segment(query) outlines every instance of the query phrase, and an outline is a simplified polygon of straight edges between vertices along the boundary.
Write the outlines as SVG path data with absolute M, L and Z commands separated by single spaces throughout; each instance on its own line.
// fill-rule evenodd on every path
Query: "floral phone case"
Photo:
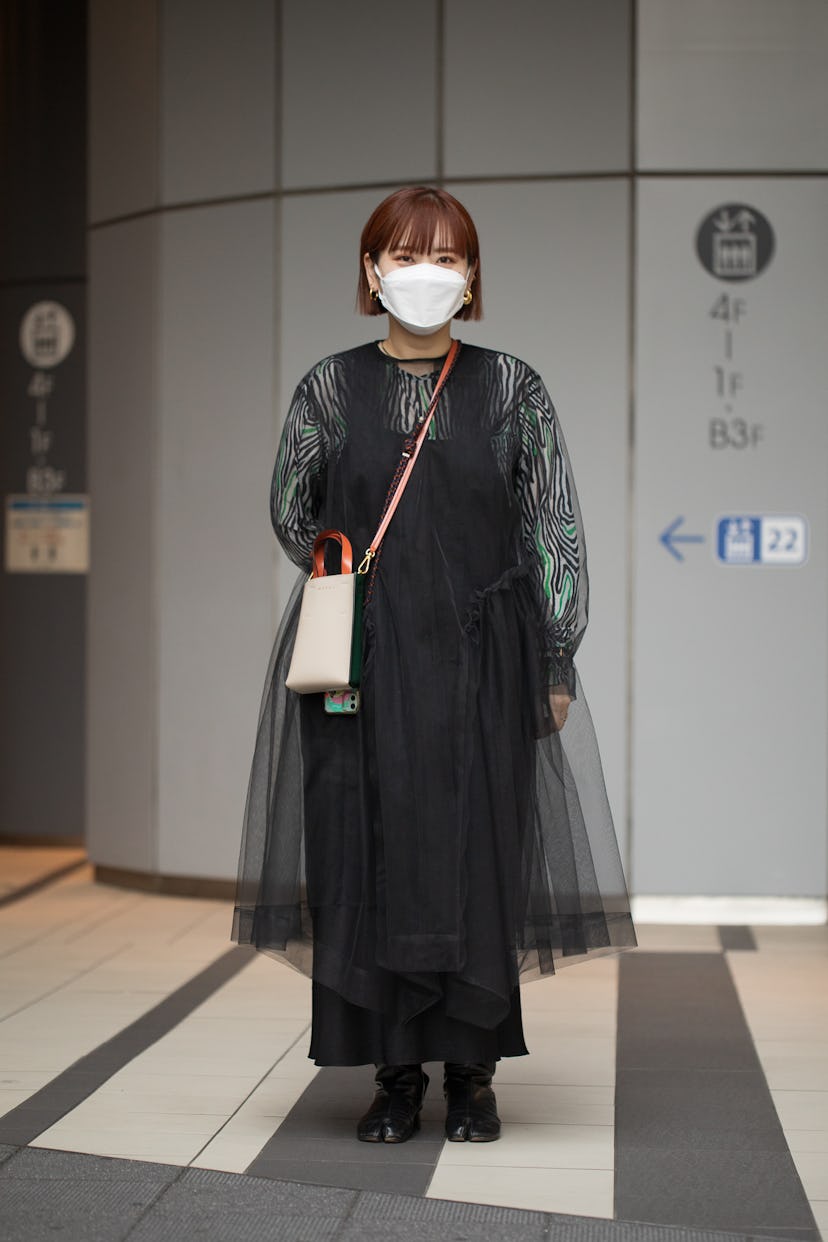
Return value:
M 326 713 L 337 715 L 355 714 L 359 709 L 360 703 L 360 693 L 358 689 L 349 689 L 342 691 L 329 691 L 324 693 L 324 705 Z

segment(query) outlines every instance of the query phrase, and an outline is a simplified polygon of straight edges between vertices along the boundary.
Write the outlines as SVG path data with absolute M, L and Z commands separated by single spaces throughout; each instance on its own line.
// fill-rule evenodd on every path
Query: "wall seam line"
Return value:
M 628 114 L 629 118 L 628 231 L 628 300 L 627 311 L 628 357 L 627 430 L 627 593 L 626 606 L 627 686 L 625 715 L 626 725 L 625 749 L 626 753 L 625 867 L 628 889 L 634 891 L 633 859 L 634 827 L 634 751 L 633 736 L 634 714 L 634 673 L 635 569 L 636 565 L 635 530 L 635 449 L 636 379 L 635 353 L 637 342 L 636 326 L 637 228 L 637 70 L 638 0 L 631 0 L 629 26 L 629 79 Z
M 281 198 L 308 197 L 395 189 L 401 185 L 419 184 L 422 178 L 394 180 L 276 188 L 234 195 L 164 204 L 90 222 L 87 229 L 92 232 L 141 219 L 150 216 Z M 598 171 L 584 171 L 548 173 L 482 174 L 451 176 L 450 181 L 458 186 L 534 184 L 618 180 L 626 180 L 631 174 L 628 164 L 625 168 Z M 792 171 L 748 170 L 676 170 L 665 171 L 635 171 L 636 181 L 651 179 L 686 179 L 690 180 L 725 179 L 732 181 L 758 179 L 793 180 L 828 180 L 828 170 Z
M 443 186 L 445 178 L 444 138 L 445 122 L 445 48 L 446 36 L 445 21 L 446 15 L 445 0 L 436 0 L 435 24 L 435 167 L 437 184 Z
M 152 406 L 147 422 L 151 439 L 150 456 L 151 490 L 154 500 L 149 518 L 150 563 L 151 663 L 153 709 L 150 713 L 152 736 L 150 747 L 150 784 L 151 816 L 149 849 L 153 872 L 161 871 L 161 783 L 160 758 L 162 741 L 161 664 L 162 639 L 161 630 L 163 608 L 161 597 L 160 532 L 163 502 L 161 436 L 161 343 L 163 339 L 163 300 L 161 292 L 163 265 L 163 240 L 160 223 L 153 229 L 152 250 L 154 260 L 151 272 L 151 303 L 154 309 L 151 345 L 151 371 L 150 382 Z M 155 197 L 158 204 L 162 193 L 161 147 L 163 100 L 162 94 L 163 72 L 162 48 L 163 0 L 155 0 L 155 63 L 154 106 L 155 138 Z
M 275 85 L 274 92 L 274 176 L 279 189 L 274 201 L 272 274 L 273 292 L 273 320 L 271 370 L 271 425 L 273 461 L 277 458 L 281 429 L 282 342 L 283 324 L 282 289 L 283 252 L 282 248 L 283 216 L 284 145 L 283 140 L 284 110 L 284 7 L 281 0 L 274 0 L 275 45 L 274 54 Z M 282 580 L 278 568 L 274 568 L 271 577 L 271 607 L 273 633 L 277 631 L 282 608 Z M 268 524 L 270 523 L 270 487 L 263 500 Z

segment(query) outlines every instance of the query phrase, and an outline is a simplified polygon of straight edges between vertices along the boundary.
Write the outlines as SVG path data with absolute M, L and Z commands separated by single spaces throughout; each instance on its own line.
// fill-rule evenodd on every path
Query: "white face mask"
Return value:
M 379 298 L 384 307 L 401 325 L 414 334 L 423 335 L 433 332 L 448 322 L 462 306 L 468 273 L 464 275 L 452 269 L 430 263 L 417 263 L 393 269 L 383 277 L 375 263 L 374 268 L 380 282 Z

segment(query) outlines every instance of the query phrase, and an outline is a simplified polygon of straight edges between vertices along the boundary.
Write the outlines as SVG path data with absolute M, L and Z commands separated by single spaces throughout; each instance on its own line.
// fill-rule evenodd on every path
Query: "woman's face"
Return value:
M 451 249 L 434 246 L 428 251 L 415 251 L 404 246 L 399 246 L 379 252 L 377 266 L 383 277 L 396 268 L 410 266 L 417 263 L 428 263 L 454 270 L 465 276 L 469 268 L 467 257 Z M 366 251 L 363 260 L 369 285 L 373 289 L 378 289 L 378 281 L 370 254 Z M 473 273 L 468 283 L 469 288 L 474 280 Z

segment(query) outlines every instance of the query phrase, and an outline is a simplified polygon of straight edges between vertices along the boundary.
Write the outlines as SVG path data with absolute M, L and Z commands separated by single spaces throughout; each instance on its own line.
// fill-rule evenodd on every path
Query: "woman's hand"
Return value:
M 549 701 L 554 721 L 556 731 L 562 730 L 567 717 L 568 709 L 572 700 L 565 685 L 559 684 L 549 688 Z

